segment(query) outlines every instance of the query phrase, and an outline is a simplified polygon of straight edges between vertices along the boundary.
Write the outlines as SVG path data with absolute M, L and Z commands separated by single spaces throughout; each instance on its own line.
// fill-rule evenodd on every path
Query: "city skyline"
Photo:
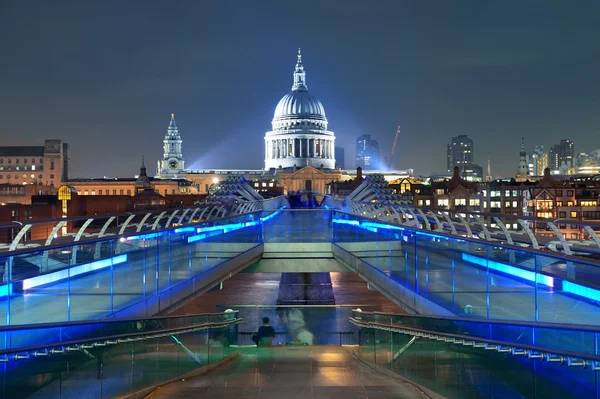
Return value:
M 56 138 L 71 144 L 72 176 L 128 176 L 137 172 L 141 155 L 158 160 L 170 113 L 177 114 L 188 169 L 220 168 L 259 169 L 264 163 L 264 131 L 269 128 L 276 102 L 289 90 L 290 67 L 297 47 L 302 47 L 310 73 L 309 88 L 323 102 L 337 145 L 346 148 L 346 160 L 354 159 L 355 138 L 367 134 L 380 143 L 383 158 L 393 141 L 397 124 L 403 127 L 392 165 L 397 169 L 413 168 L 419 176 L 445 170 L 445 146 L 450 138 L 465 133 L 477 143 L 476 163 L 485 165 L 490 158 L 494 175 L 513 176 L 519 163 L 520 138 L 524 136 L 528 153 L 535 144 L 550 145 L 564 139 L 574 140 L 578 153 L 598 149 L 599 98 L 591 83 L 600 64 L 600 57 L 587 49 L 594 48 L 594 19 L 598 5 L 538 7 L 533 3 L 524 4 L 440 6 L 434 15 L 426 6 L 381 2 L 372 10 L 358 2 L 349 2 L 342 8 L 315 2 L 304 3 L 313 13 L 297 15 L 293 7 L 269 1 L 256 5 L 238 4 L 235 13 L 213 4 L 182 4 L 174 7 L 151 1 L 140 8 L 132 4 L 107 3 L 97 8 L 58 2 L 32 9 L 18 2 L 7 3 L 1 17 L 4 44 L 12 61 L 1 67 L 4 96 L 0 99 L 4 145 L 37 145 L 47 138 Z M 352 27 L 360 23 L 371 29 L 357 31 Z M 533 9 L 545 18 L 528 18 Z M 165 27 L 164 16 L 167 12 L 172 24 Z

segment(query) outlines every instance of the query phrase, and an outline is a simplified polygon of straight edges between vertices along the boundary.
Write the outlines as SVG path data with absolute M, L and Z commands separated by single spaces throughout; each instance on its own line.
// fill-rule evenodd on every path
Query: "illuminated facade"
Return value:
M 267 132 L 265 136 L 265 170 L 284 168 L 300 168 L 310 165 L 316 168 L 327 169 L 335 169 L 335 137 L 333 132 L 327 130 L 328 124 L 323 106 L 320 101 L 309 93 L 306 84 L 306 75 L 299 50 L 294 74 L 294 81 L 291 91 L 280 100 L 276 108 L 272 122 L 272 131 Z
M 68 144 L 58 140 L 45 140 L 44 146 L 8 146 L 0 147 L 0 184 L 40 184 L 48 186 L 59 187 L 62 181 L 68 180 Z

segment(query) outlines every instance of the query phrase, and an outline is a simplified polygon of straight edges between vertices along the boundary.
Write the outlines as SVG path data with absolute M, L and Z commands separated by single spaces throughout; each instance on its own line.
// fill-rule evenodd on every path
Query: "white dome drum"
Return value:
M 321 102 L 309 93 L 306 84 L 304 67 L 299 49 L 297 62 L 294 73 L 294 83 L 291 91 L 280 100 L 275 110 L 272 126 L 272 131 L 265 133 L 265 169 L 280 168 L 299 168 L 309 165 L 319 168 L 330 169 L 335 169 L 334 146 L 335 137 L 334 133 L 327 130 L 327 121 L 324 108 Z

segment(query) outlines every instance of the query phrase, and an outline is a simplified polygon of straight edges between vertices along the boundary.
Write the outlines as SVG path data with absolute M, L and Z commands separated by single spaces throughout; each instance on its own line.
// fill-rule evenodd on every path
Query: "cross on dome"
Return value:
M 297 63 L 295 67 L 294 76 L 294 83 L 291 91 L 307 91 L 306 80 L 306 76 L 303 65 L 302 60 L 301 50 L 299 47 L 297 58 Z

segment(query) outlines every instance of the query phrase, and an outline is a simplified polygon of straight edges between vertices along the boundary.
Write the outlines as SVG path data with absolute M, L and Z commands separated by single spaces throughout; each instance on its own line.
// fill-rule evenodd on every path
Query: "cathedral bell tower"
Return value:
M 182 141 L 174 118 L 174 114 L 171 114 L 171 118 L 169 126 L 163 142 L 163 156 L 162 160 L 158 161 L 158 175 L 161 177 L 174 177 L 184 170 L 184 160 L 182 154 Z

